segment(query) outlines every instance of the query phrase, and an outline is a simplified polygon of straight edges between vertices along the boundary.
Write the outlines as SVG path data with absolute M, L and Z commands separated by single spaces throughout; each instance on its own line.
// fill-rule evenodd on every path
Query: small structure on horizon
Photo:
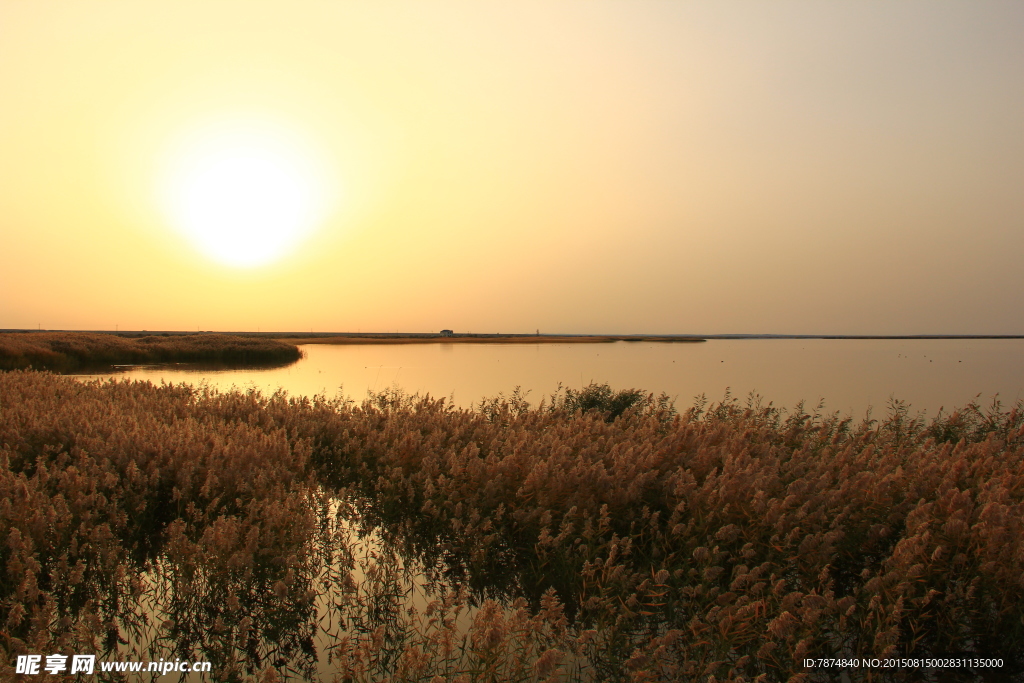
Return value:
M 440 336 L 445 337 L 452 337 L 454 334 L 452 330 L 450 329 L 444 329 L 440 331 Z

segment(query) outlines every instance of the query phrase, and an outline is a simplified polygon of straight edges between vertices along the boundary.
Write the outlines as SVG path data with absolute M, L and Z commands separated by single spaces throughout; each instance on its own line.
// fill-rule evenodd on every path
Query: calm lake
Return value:
M 562 385 L 574 389 L 593 382 L 610 384 L 614 389 L 637 388 L 670 395 L 683 410 L 701 393 L 714 402 L 722 398 L 726 390 L 743 399 L 752 391 L 777 405 L 789 408 L 804 400 L 810 409 L 823 400 L 825 411 L 861 416 L 871 406 L 876 416 L 883 413 L 891 398 L 908 402 L 913 410 L 934 416 L 938 410 L 963 406 L 978 396 L 987 405 L 996 394 L 1005 406 L 1024 397 L 1024 340 L 990 339 L 973 340 L 715 339 L 702 343 L 665 343 L 643 342 L 516 344 L 451 344 L 303 345 L 305 358 L 287 367 L 265 370 L 198 371 L 169 367 L 134 367 L 112 376 L 168 382 L 204 382 L 220 388 L 238 387 L 272 391 L 282 388 L 292 394 L 335 396 L 338 392 L 360 401 L 367 393 L 397 386 L 406 392 L 451 398 L 457 406 L 468 406 L 521 386 L 531 404 L 537 404 Z

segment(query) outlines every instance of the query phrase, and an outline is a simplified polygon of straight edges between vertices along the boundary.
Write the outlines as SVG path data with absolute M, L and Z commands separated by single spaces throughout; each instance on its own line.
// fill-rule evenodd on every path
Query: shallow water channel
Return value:
M 451 663 L 458 664 L 458 642 L 468 634 L 487 594 L 478 591 L 473 595 L 451 566 L 437 560 L 430 566 L 381 534 L 381 528 L 366 528 L 354 516 L 353 507 L 334 500 L 322 512 L 320 533 L 289 559 L 291 581 L 271 583 L 260 579 L 259 572 L 230 572 L 173 560 L 165 552 L 126 575 L 132 597 L 122 594 L 116 620 L 119 645 L 106 659 L 124 661 L 208 661 L 213 663 L 213 675 L 169 673 L 171 681 L 232 680 L 272 667 L 286 680 L 333 680 L 356 661 L 373 681 L 390 673 L 412 637 L 421 636 L 438 641 L 448 638 L 456 646 Z M 505 619 L 513 614 L 509 592 L 491 596 Z

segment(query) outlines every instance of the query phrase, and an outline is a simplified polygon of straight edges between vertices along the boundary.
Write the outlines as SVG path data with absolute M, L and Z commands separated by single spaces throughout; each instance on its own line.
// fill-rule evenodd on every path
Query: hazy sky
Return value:
M 393 331 L 692 333 L 1024 333 L 1024 4 L 983 2 L 434 2 L 63 2 L 0 0 L 0 328 Z M 249 249 L 235 233 L 215 234 L 223 216 L 268 233 L 251 243 L 268 246 L 260 263 L 238 263 Z M 283 200 L 274 193 L 280 184 L 294 188 Z M 219 254 L 201 246 L 220 238 Z

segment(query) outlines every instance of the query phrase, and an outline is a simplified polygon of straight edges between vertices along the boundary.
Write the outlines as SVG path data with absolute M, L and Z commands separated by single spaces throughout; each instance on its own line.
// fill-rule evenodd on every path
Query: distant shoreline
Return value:
M 276 339 L 298 345 L 315 344 L 338 345 L 395 344 L 435 343 L 450 344 L 530 344 L 553 343 L 610 343 L 619 341 L 628 342 L 689 343 L 705 342 L 705 338 L 688 336 L 654 335 L 484 335 L 469 334 L 448 336 L 432 335 L 343 335 L 315 336 L 275 336 Z
M 0 334 L 20 333 L 29 334 L 50 333 L 79 334 L 106 334 L 126 338 L 151 337 L 163 336 L 167 337 L 209 335 L 272 339 L 297 345 L 314 344 L 341 345 L 370 344 L 406 344 L 429 343 L 463 344 L 468 343 L 536 344 L 545 343 L 608 343 L 619 342 L 694 343 L 715 340 L 769 340 L 773 339 L 826 340 L 973 340 L 1024 339 L 1024 335 L 975 334 L 971 335 L 942 334 L 892 335 L 810 335 L 788 334 L 715 334 L 701 335 L 667 334 L 545 334 L 455 333 L 451 336 L 443 336 L 437 333 L 331 332 L 261 332 L 243 331 L 221 332 L 208 331 L 84 330 L 53 330 L 8 329 L 0 330 Z

